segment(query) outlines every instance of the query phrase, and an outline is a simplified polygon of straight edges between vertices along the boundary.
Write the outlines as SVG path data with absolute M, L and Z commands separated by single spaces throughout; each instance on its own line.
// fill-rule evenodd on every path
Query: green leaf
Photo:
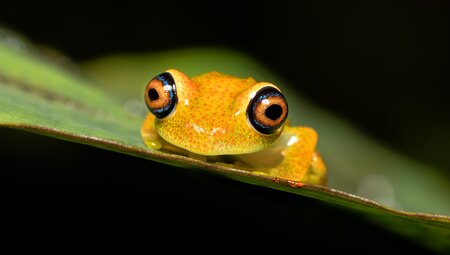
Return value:
M 187 168 L 192 168 L 244 182 L 310 197 L 360 213 L 394 231 L 413 238 L 439 251 L 450 250 L 450 216 L 450 204 L 447 198 L 450 194 L 449 181 L 436 170 L 400 155 L 378 144 L 348 124 L 311 104 L 291 89 L 287 83 L 248 57 L 232 51 L 217 49 L 190 49 L 136 56 L 130 55 L 112 56 L 82 64 L 83 77 L 51 63 L 46 58 L 32 50 L 20 46 L 21 41 L 2 40 L 0 46 L 0 126 L 15 128 L 77 142 Z M 329 168 L 330 188 L 293 182 L 289 180 L 256 175 L 238 169 L 212 164 L 186 157 L 148 149 L 142 144 L 139 129 L 146 112 L 142 94 L 146 82 L 152 77 L 168 68 L 177 68 L 192 76 L 214 70 L 242 77 L 252 76 L 258 80 L 275 82 L 283 89 L 290 103 L 292 121 L 293 125 L 306 125 L 314 127 L 318 131 L 320 138 L 319 149 L 322 153 Z

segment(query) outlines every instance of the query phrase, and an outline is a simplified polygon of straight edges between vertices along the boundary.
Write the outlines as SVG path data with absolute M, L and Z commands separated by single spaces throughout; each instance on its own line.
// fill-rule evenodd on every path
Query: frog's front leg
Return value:
M 188 152 L 173 145 L 165 141 L 157 132 L 155 128 L 155 116 L 152 114 L 148 114 L 146 118 L 141 127 L 141 136 L 146 146 L 152 149 L 168 151 L 177 153 L 183 155 L 188 155 Z
M 148 114 L 141 127 L 141 136 L 143 140 L 145 145 L 151 149 L 160 150 L 186 156 L 204 161 L 206 161 L 205 156 L 200 155 L 192 153 L 186 150 L 182 149 L 167 142 L 158 134 L 155 128 L 155 116 L 152 114 Z
M 307 175 L 301 180 L 304 182 L 323 185 L 326 186 L 327 184 L 326 166 L 319 153 L 316 150 L 313 155 L 309 169 Z
M 326 168 L 324 163 L 319 154 L 315 150 L 318 138 L 317 134 L 313 129 L 306 127 L 294 127 L 286 126 L 282 134 L 288 136 L 286 147 L 282 152 L 283 158 L 282 162 L 277 166 L 270 170 L 270 175 L 297 181 L 326 185 Z

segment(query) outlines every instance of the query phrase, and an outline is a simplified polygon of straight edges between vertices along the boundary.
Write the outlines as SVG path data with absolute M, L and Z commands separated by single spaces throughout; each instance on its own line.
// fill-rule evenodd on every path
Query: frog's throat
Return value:
M 188 155 L 195 154 L 205 156 L 211 156 L 244 155 L 256 153 L 261 153 L 267 150 L 273 150 L 273 147 L 279 147 L 278 141 L 280 141 L 280 135 L 272 136 L 273 140 L 269 143 L 265 144 L 257 144 L 253 147 L 233 147 L 233 144 L 226 144 L 224 147 L 219 144 L 205 144 L 205 146 L 199 145 L 197 144 L 193 146 L 187 142 L 180 143 L 176 141 L 171 141 L 170 139 L 166 139 L 162 134 L 158 134 L 162 143 L 162 150 L 169 150 L 182 155 Z

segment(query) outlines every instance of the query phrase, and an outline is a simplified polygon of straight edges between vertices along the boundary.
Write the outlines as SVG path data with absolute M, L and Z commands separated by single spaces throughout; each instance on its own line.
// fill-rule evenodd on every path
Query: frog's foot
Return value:
M 286 141 L 286 146 L 281 153 L 283 160 L 278 166 L 274 167 L 269 171 L 270 175 L 296 181 L 304 181 L 311 182 L 305 177 L 308 175 L 317 142 L 317 134 L 313 129 L 306 127 L 288 127 L 285 128 L 284 137 L 281 137 Z
M 266 175 L 290 180 L 317 184 L 326 185 L 326 170 L 325 165 L 320 156 L 315 150 L 317 139 L 317 134 L 313 129 L 305 127 L 292 127 L 286 126 L 284 132 L 277 141 L 269 147 L 263 150 L 257 152 L 232 156 L 234 162 L 233 167 L 261 175 Z
M 327 177 L 326 173 L 327 173 L 326 167 L 323 160 L 318 152 L 315 152 L 312 157 L 311 164 L 305 177 L 300 181 L 304 182 L 322 185 L 325 186 L 327 185 Z

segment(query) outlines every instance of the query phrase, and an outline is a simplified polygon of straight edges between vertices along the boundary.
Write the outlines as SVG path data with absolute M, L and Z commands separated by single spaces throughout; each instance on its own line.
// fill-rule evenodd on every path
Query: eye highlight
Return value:
M 153 114 L 159 119 L 165 118 L 172 112 L 176 105 L 178 100 L 176 92 L 176 85 L 173 77 L 168 71 L 155 77 L 147 84 L 145 92 L 145 101 L 148 108 L 151 112 Z
M 277 89 L 271 86 L 267 86 L 260 89 L 250 101 L 247 110 L 247 117 L 250 122 L 254 128 L 258 131 L 263 134 L 272 134 L 276 132 L 280 127 L 282 127 L 287 118 L 288 112 L 288 107 L 287 102 L 283 94 Z

